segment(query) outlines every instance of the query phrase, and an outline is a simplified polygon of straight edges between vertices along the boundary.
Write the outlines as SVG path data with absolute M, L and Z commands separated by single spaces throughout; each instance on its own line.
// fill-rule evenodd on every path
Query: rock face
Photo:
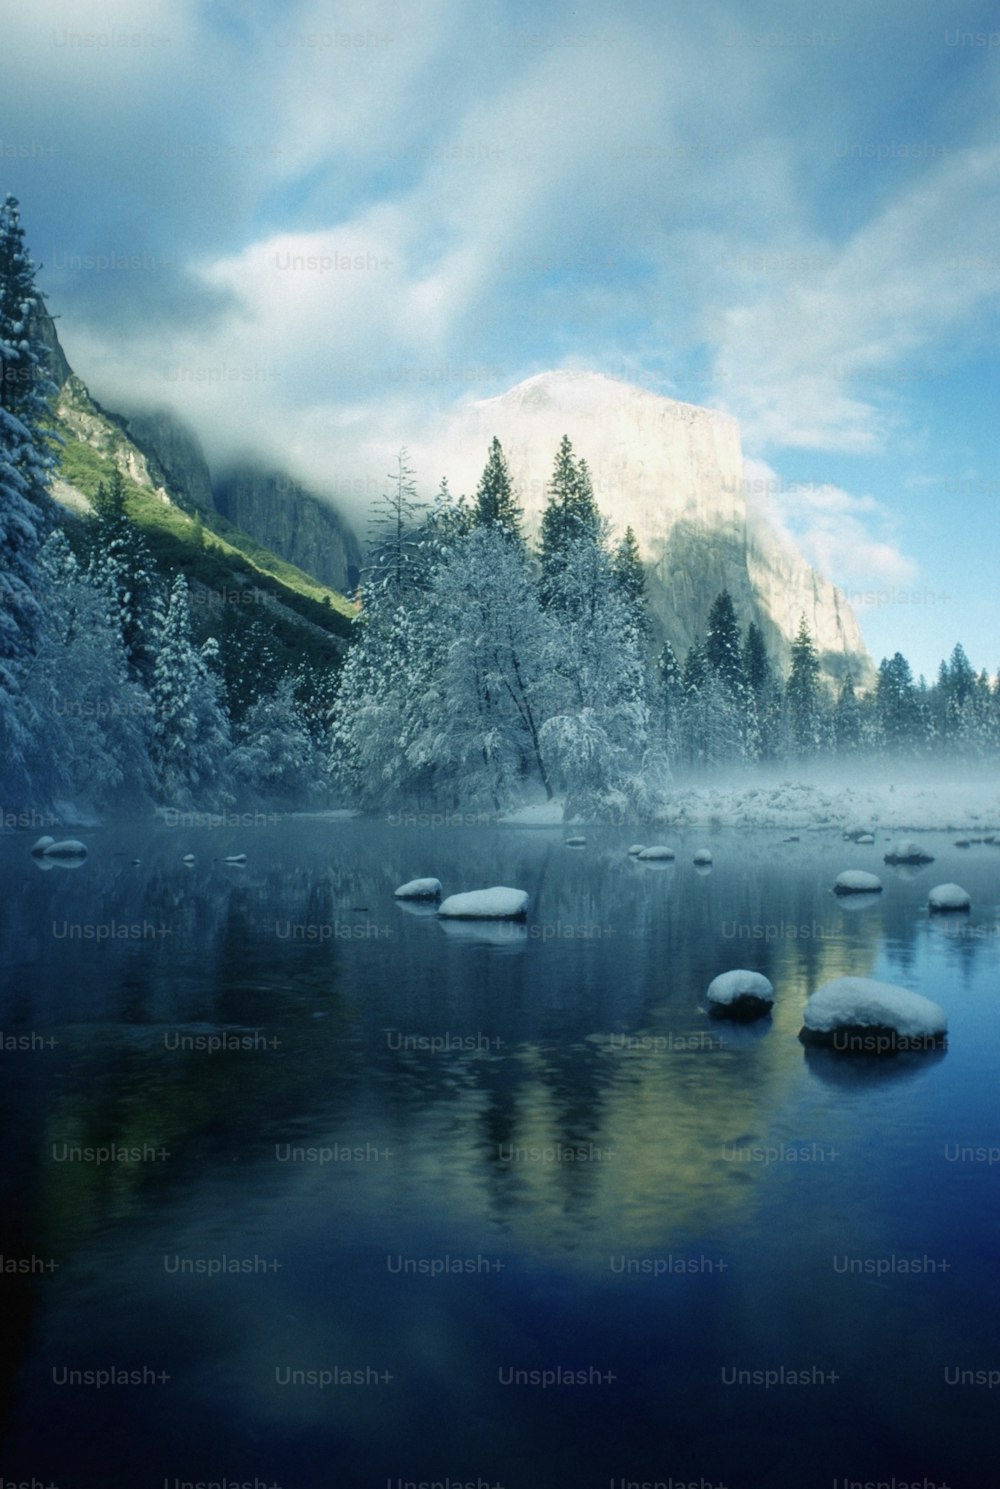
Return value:
M 114 461 L 125 474 L 188 513 L 220 514 L 265 547 L 341 593 L 355 589 L 362 556 L 356 536 L 334 509 L 283 473 L 240 468 L 215 485 L 197 434 L 167 407 L 118 415 L 101 407 L 66 362 L 52 318 L 44 311 L 37 321 L 38 336 L 47 349 L 51 375 L 58 385 L 57 417 L 63 430 Z M 90 504 L 75 489 L 60 481 L 53 493 L 66 507 L 87 511 Z
M 452 427 L 452 488 L 474 490 L 493 435 L 501 440 L 530 534 L 537 532 L 557 448 L 564 433 L 591 469 L 597 503 L 618 537 L 631 525 L 646 567 L 650 607 L 660 635 L 670 641 L 681 656 L 704 632 L 711 600 L 728 588 L 741 624 L 757 620 L 772 658 L 787 669 L 790 645 L 803 612 L 827 675 L 839 678 L 850 668 L 857 682 L 868 686 L 875 675 L 859 626 L 844 595 L 808 565 L 795 548 L 749 505 L 738 422 L 721 412 L 674 401 L 597 373 L 551 372 L 532 377 L 501 396 L 470 405 Z
M 207 513 L 216 511 L 210 472 L 200 443 L 195 433 L 169 409 L 161 408 L 131 415 L 121 421 L 130 440 L 145 454 L 154 483 L 169 490 L 185 510 Z
M 234 469 L 214 486 L 216 509 L 232 523 L 309 574 L 343 593 L 351 593 L 356 586 L 361 563 L 361 551 L 356 537 L 331 507 L 286 475 L 247 466 Z

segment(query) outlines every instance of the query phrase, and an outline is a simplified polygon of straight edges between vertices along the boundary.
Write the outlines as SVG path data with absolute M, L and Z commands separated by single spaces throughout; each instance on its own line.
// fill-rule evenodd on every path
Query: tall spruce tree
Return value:
M 420 542 L 425 504 L 418 499 L 413 469 L 408 465 L 408 452 L 404 446 L 397 455 L 397 470 L 389 475 L 390 488 L 373 503 L 369 526 L 369 561 L 363 576 L 362 590 L 366 606 L 384 600 L 394 604 L 402 603 L 423 586 L 426 576 L 426 553 Z
M 487 461 L 477 489 L 474 507 L 474 521 L 477 526 L 495 525 L 510 538 L 518 541 L 522 539 L 521 524 L 522 512 L 514 496 L 509 469 L 499 439 L 494 435 Z
M 586 462 L 575 460 L 570 439 L 564 435 L 557 453 L 552 477 L 549 483 L 549 497 L 541 519 L 539 555 L 541 564 L 540 595 L 544 606 L 552 604 L 557 597 L 558 579 L 566 567 L 571 546 L 582 540 L 600 542 L 602 529 L 601 519 L 594 497 L 592 483 Z
M 791 647 L 791 668 L 785 692 L 786 723 L 790 748 L 801 757 L 818 753 L 823 743 L 822 714 L 822 696 L 820 686 L 820 663 L 804 614 L 800 620 L 800 626 Z
M 54 386 L 46 380 L 43 349 L 33 336 L 32 322 L 43 302 L 35 283 L 35 267 L 25 247 L 17 200 L 8 195 L 0 208 L 0 753 L 2 777 L 8 791 L 21 788 L 25 783 L 25 762 L 30 743 L 30 726 L 21 692 L 24 675 L 37 649 L 42 621 L 38 561 L 40 544 L 52 521 L 48 489 L 53 463 L 45 421 Z

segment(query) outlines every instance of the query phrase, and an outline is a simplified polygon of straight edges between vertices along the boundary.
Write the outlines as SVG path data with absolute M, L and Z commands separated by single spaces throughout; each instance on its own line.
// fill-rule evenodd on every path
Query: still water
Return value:
M 1000 1388 L 1000 1115 L 1000 844 L 957 849 L 948 834 L 921 835 L 937 861 L 919 871 L 882 865 L 885 842 L 855 848 L 834 832 L 669 834 L 678 861 L 640 864 L 625 855 L 635 829 L 590 828 L 578 849 L 558 829 L 413 827 L 300 817 L 240 830 L 126 825 L 85 832 L 91 853 L 81 867 L 39 867 L 23 834 L 0 839 L 3 1402 L 1 1477 L 59 1486 L 175 1486 L 196 1481 L 298 1489 L 399 1489 L 418 1482 L 510 1489 L 619 1489 L 637 1483 L 787 1489 L 884 1479 L 983 1489 L 995 1459 Z M 797 1038 L 805 997 L 824 980 L 849 972 L 901 983 L 945 1005 L 951 1022 L 947 1051 L 879 1060 L 805 1050 Z M 526 924 L 445 924 L 429 909 L 393 901 L 397 884 L 436 875 L 449 892 L 504 883 L 531 892 Z M 766 973 L 777 989 L 773 1018 L 743 1028 L 708 1018 L 703 993 L 714 974 L 741 965 Z M 832 879 L 848 866 L 877 870 L 886 892 L 866 905 L 835 898 Z M 927 917 L 928 888 L 954 878 L 972 893 L 971 916 Z M 709 871 L 690 861 L 701 845 L 715 854 Z

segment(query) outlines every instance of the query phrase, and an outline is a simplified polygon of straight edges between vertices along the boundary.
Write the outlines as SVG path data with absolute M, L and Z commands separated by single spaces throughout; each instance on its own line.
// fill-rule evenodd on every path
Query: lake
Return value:
M 226 1484 L 396 1489 L 422 1482 L 487 1489 L 623 1489 L 638 1483 L 790 1489 L 892 1479 L 982 1489 L 995 1459 L 1000 1381 L 1000 1106 L 1000 845 L 953 846 L 953 834 L 919 834 L 937 861 L 919 870 L 882 865 L 886 841 L 858 848 L 830 832 L 668 832 L 676 863 L 638 863 L 625 854 L 636 829 L 587 828 L 584 848 L 566 847 L 562 829 L 263 817 L 239 827 L 121 824 L 81 833 L 91 851 L 79 868 L 36 864 L 26 834 L 0 838 L 2 1121 L 3 1479 L 61 1486 Z M 947 1050 L 878 1060 L 804 1048 L 797 1038 L 806 996 L 823 981 L 849 972 L 903 984 L 943 1004 L 950 1020 Z M 502 883 L 530 891 L 526 923 L 443 923 L 431 908 L 394 902 L 394 887 L 423 874 L 440 877 L 447 893 Z M 743 965 L 764 972 L 776 986 L 774 1016 L 743 1027 L 706 1016 L 704 991 L 715 973 Z M 835 874 L 850 866 L 878 871 L 886 891 L 864 906 L 831 894 Z M 928 917 L 927 890 L 954 879 L 973 895 L 970 916 Z M 715 855 L 710 870 L 691 862 L 702 845 Z

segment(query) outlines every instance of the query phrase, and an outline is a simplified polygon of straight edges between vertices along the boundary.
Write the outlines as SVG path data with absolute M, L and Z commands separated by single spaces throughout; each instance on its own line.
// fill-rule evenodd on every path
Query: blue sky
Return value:
M 416 0 L 412 5 L 92 0 L 40 0 L 6 17 L 1 157 L 70 360 L 110 407 L 169 402 L 193 421 L 216 462 L 252 446 L 328 491 L 377 493 L 400 443 L 423 447 L 458 402 L 493 395 L 548 367 L 592 368 L 741 419 L 749 493 L 852 598 L 875 659 L 899 649 L 928 676 L 960 638 L 976 666 L 1000 667 L 996 318 L 1000 286 L 1000 25 L 986 4 L 843 1 L 824 8 L 721 0 L 711 3 L 548 4 L 542 12 L 505 1 Z M 431 490 L 445 470 L 417 470 Z

